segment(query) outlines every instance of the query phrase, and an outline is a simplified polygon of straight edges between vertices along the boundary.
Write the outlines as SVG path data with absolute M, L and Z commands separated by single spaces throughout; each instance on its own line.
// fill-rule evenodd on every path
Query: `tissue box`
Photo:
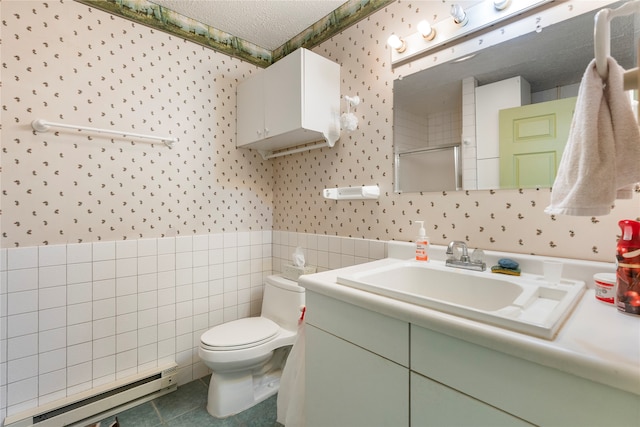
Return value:
M 290 280 L 297 281 L 300 275 L 307 274 L 311 274 L 316 272 L 316 267 L 312 266 L 306 266 L 302 267 L 294 266 L 290 264 L 285 264 L 283 267 L 283 276 Z

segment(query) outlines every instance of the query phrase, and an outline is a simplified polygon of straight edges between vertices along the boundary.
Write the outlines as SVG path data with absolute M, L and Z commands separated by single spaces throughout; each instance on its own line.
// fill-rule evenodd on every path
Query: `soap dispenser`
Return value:
M 424 227 L 424 221 L 414 221 L 421 226 L 420 227 L 416 241 L 416 261 L 429 261 L 428 250 L 429 242 Z

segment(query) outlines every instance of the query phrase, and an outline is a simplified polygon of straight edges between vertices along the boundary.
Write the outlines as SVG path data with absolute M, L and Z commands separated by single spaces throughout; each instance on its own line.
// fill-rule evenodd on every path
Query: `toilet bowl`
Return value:
M 202 334 L 198 352 L 201 359 L 212 371 L 208 394 L 207 411 L 216 418 L 223 418 L 240 412 L 251 407 L 276 393 L 279 389 L 280 377 L 290 350 L 297 336 L 298 323 L 305 300 L 305 290 L 295 282 L 278 275 L 267 276 L 265 283 L 261 316 L 239 319 L 216 326 Z

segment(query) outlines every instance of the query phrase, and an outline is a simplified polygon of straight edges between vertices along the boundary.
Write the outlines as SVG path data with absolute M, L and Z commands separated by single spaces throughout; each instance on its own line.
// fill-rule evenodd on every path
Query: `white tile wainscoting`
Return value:
M 335 236 L 279 231 L 273 231 L 273 271 L 282 271 L 282 265 L 292 263 L 292 255 L 298 246 L 304 251 L 306 265 L 315 266 L 321 271 L 340 268 L 384 258 L 386 254 L 386 242 L 382 241 Z
M 207 374 L 209 370 L 198 359 L 199 336 L 208 328 L 230 320 L 260 314 L 264 276 L 281 270 L 282 264 L 291 262 L 291 255 L 297 246 L 303 247 L 307 264 L 317 266 L 319 271 L 347 266 L 382 258 L 386 255 L 386 242 L 281 231 L 257 231 L 177 237 L 0 249 L 0 420 L 7 416 L 83 391 L 174 359 L 179 365 L 179 383 L 183 384 Z

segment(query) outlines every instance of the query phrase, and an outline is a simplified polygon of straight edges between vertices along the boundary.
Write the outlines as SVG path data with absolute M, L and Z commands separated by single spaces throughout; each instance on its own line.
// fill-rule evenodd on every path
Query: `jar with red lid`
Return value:
M 597 300 L 613 305 L 615 298 L 616 273 L 598 273 L 593 276 L 595 287 L 595 296 Z

